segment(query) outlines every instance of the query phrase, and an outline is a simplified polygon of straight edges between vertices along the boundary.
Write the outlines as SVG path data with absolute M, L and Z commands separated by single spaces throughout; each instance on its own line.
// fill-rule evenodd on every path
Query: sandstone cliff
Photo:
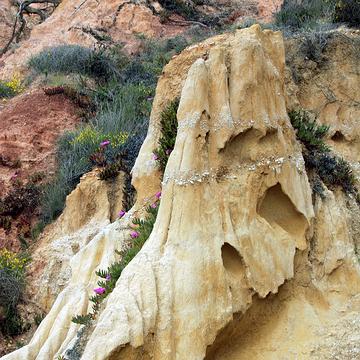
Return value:
M 358 358 L 360 269 L 354 248 L 359 241 L 359 209 L 354 199 L 338 191 L 327 190 L 325 199 L 313 197 L 300 146 L 287 114 L 288 109 L 298 105 L 317 111 L 322 121 L 332 123 L 330 137 L 341 131 L 342 146 L 337 144 L 338 135 L 333 140 L 335 149 L 354 163 L 358 161 L 359 134 L 357 124 L 359 95 L 359 75 L 352 53 L 343 58 L 340 45 L 333 44 L 328 54 L 341 64 L 340 81 L 329 77 L 332 67 L 321 69 L 314 63 L 299 69 L 300 79 L 295 84 L 285 63 L 285 48 L 281 32 L 261 31 L 258 25 L 235 33 L 221 35 L 187 49 L 166 66 L 157 88 L 148 134 L 133 170 L 133 183 L 137 192 L 137 202 L 124 218 L 115 221 L 111 213 L 121 194 L 111 196 L 90 174 L 68 199 L 66 211 L 54 226 L 55 231 L 45 241 L 50 249 L 60 242 L 66 250 L 64 267 L 55 264 L 67 284 L 60 286 L 44 282 L 45 289 L 55 289 L 45 306 L 50 307 L 56 292 L 62 289 L 30 343 L 2 359 L 57 359 L 59 355 L 68 358 L 79 346 L 79 335 L 81 339 L 82 359 L 285 359 L 290 357 L 305 359 L 354 359 Z M 88 333 L 78 333 L 80 326 L 71 322 L 71 317 L 90 308 L 88 297 L 97 281 L 94 270 L 105 268 L 119 256 L 113 251 L 127 246 L 133 215 L 161 188 L 162 197 L 156 224 L 146 244 L 124 271 Z M 163 179 L 152 156 L 160 135 L 160 114 L 166 103 L 180 96 L 176 145 L 170 156 Z M 335 98 L 330 102 L 324 89 L 331 88 Z M 91 207 L 91 200 L 101 205 L 97 211 Z M 120 177 L 113 192 L 122 186 Z M 50 271 L 53 265 L 47 264 L 46 271 Z

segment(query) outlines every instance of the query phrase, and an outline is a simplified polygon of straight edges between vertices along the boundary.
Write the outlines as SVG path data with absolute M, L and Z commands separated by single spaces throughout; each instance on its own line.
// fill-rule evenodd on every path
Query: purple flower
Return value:
M 10 180 L 13 181 L 19 176 L 18 173 L 15 173 L 11 176 Z
M 132 231 L 130 235 L 132 239 L 133 238 L 134 240 L 134 238 L 138 238 L 140 234 L 136 231 Z
M 95 288 L 94 291 L 96 294 L 100 295 L 105 293 L 106 289 L 102 287 L 98 287 L 100 288 Z
M 123 210 L 121 210 L 118 214 L 119 218 L 121 218 L 127 213 Z
M 103 148 L 109 145 L 110 143 L 110 141 L 109 140 L 105 140 L 100 143 L 100 147 Z
M 107 280 L 105 281 L 110 281 L 111 279 L 111 275 L 109 274 L 107 274 L 105 279 Z
M 157 203 L 152 203 L 151 206 L 151 208 L 156 208 L 157 207 Z
M 159 159 L 158 155 L 154 153 L 152 155 L 152 159 L 156 161 L 157 160 Z
M 168 149 L 165 151 L 166 155 L 168 155 L 169 156 L 173 150 L 174 149 Z
M 157 192 L 155 195 L 157 199 L 160 199 L 161 197 L 161 192 Z

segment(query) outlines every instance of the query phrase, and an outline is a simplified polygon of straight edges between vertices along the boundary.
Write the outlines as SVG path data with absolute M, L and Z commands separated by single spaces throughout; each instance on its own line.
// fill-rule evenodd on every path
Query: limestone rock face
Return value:
M 116 219 L 116 215 L 122 207 L 123 196 L 122 191 L 124 180 L 124 174 L 120 174 L 113 182 L 101 181 L 97 178 L 97 170 L 83 176 L 77 188 L 68 196 L 64 212 L 55 223 L 49 226 L 39 241 L 37 248 L 32 255 L 32 260 L 29 271 L 28 297 L 44 311 L 48 312 L 55 301 L 56 297 L 67 284 L 72 274 L 70 264 L 70 260 L 108 225 Z
M 60 354 L 66 358 L 77 349 L 79 326 L 71 322 L 71 317 L 89 310 L 88 297 L 96 283 L 95 269 L 105 269 L 118 256 L 113 252 L 128 246 L 131 218 L 161 186 L 162 198 L 153 231 L 142 249 L 124 270 L 88 333 L 78 358 L 86 360 L 151 359 L 215 359 L 247 360 L 300 358 L 305 359 L 356 359 L 358 355 L 360 270 L 354 249 L 354 242 L 359 241 L 359 210 L 353 199 L 345 197 L 341 192 L 326 192 L 326 198 L 313 200 L 300 147 L 288 118 L 289 92 L 285 87 L 285 52 L 281 32 L 262 31 L 258 25 L 235 33 L 219 36 L 187 49 L 166 66 L 158 85 L 147 136 L 133 170 L 133 183 L 137 191 L 137 204 L 123 219 L 97 227 L 96 234 L 80 244 L 80 250 L 70 259 L 71 277 L 28 345 L 2 358 L 6 360 L 56 359 Z M 163 108 L 176 97 L 181 97 L 178 112 L 178 134 L 162 180 L 152 155 L 160 135 L 160 115 Z M 76 212 L 67 208 L 62 221 L 76 235 L 91 224 L 80 217 L 70 221 Z M 94 210 L 90 201 L 84 201 L 82 207 L 95 218 L 106 212 L 103 208 Z M 95 189 L 87 194 L 103 202 L 103 194 Z M 68 199 L 78 199 L 79 194 L 73 194 Z
M 213 343 L 218 331 L 232 319 L 233 313 L 244 312 L 250 305 L 254 294 L 263 297 L 278 291 L 278 287 L 293 276 L 295 249 L 306 249 L 306 236 L 313 213 L 310 189 L 304 169 L 302 156 L 287 116 L 284 92 L 284 49 L 281 34 L 261 30 L 258 25 L 230 36 L 211 48 L 206 59 L 199 59 L 191 66 L 182 89 L 178 117 L 179 125 L 175 148 L 170 157 L 163 179 L 162 198 L 157 221 L 151 235 L 143 249 L 124 272 L 113 291 L 83 354 L 83 359 L 111 359 L 130 358 L 141 352 L 156 359 L 204 359 L 207 346 Z M 135 184 L 146 152 L 150 160 L 146 141 L 134 169 Z M 100 357 L 96 351 L 105 335 L 111 339 Z M 137 350 L 122 347 L 128 343 Z
M 323 50 L 319 50 L 320 39 L 316 37 L 305 40 L 300 38 L 288 40 L 286 45 L 287 51 L 287 60 L 293 78 L 292 85 L 288 84 L 288 107 L 292 108 L 297 105 L 312 111 L 317 115 L 319 122 L 331 126 L 326 139 L 332 149 L 351 163 L 360 177 L 360 129 L 358 120 L 360 116 L 360 75 L 359 71 L 360 31 L 356 30 L 351 31 L 343 29 L 338 32 L 330 32 L 323 34 Z M 312 50 L 314 54 L 310 55 Z

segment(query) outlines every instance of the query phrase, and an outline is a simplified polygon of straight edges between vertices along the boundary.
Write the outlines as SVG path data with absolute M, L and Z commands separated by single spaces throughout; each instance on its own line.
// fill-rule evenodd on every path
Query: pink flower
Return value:
M 106 281 L 110 281 L 111 279 L 111 275 L 110 274 L 106 275 L 106 279 L 105 277 Z
M 134 238 L 138 238 L 140 234 L 136 231 L 132 231 L 130 235 L 132 239 L 133 238 L 134 240 Z
M 109 140 L 105 140 L 100 143 L 100 147 L 104 148 L 105 147 L 109 145 L 110 143 L 110 141 Z
M 105 293 L 106 289 L 102 287 L 98 287 L 100 288 L 95 288 L 94 291 L 96 294 L 100 295 Z
M 18 173 L 14 173 L 10 178 L 11 181 L 13 181 L 19 176 Z
M 123 210 L 121 210 L 118 214 L 119 218 L 121 218 L 127 213 Z
M 155 195 L 157 199 L 160 199 L 161 197 L 161 192 L 157 192 Z
M 174 149 L 168 149 L 165 151 L 166 155 L 170 155 L 173 150 Z
M 151 203 L 151 208 L 156 208 L 157 207 L 157 203 L 153 203 L 152 205 Z
M 152 155 L 152 159 L 156 161 L 157 160 L 159 159 L 158 155 L 154 153 Z

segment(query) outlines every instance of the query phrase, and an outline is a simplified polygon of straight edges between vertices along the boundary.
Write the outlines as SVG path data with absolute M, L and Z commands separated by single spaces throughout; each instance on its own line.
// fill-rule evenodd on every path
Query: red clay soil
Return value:
M 6 159 L 6 161 L 0 161 L 0 197 L 4 196 L 12 186 L 12 177 L 26 182 L 29 176 L 38 172 L 45 172 L 47 179 L 53 174 L 55 166 L 55 145 L 59 135 L 65 131 L 73 128 L 79 121 L 76 105 L 62 95 L 46 96 L 42 90 L 38 89 L 18 96 L 5 102 L 0 102 L 0 159 Z M 10 231 L 7 235 L 4 230 L 0 228 L 0 248 L 5 247 L 15 251 L 21 248 L 15 221 Z M 16 169 L 5 163 L 21 162 L 21 168 Z M 30 223 L 32 219 L 27 219 Z

